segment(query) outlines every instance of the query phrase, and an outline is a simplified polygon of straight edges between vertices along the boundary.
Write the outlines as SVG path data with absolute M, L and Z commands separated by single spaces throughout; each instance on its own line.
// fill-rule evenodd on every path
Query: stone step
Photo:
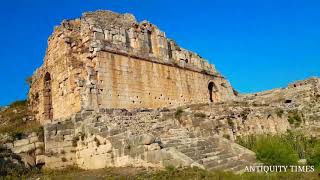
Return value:
M 160 138 L 165 147 L 172 147 L 176 149 L 180 152 L 184 154 L 200 164 L 204 165 L 208 169 L 216 169 L 229 170 L 242 171 L 246 165 L 254 164 L 252 163 L 256 162 L 255 157 L 250 154 L 239 154 L 231 150 L 228 145 L 229 141 L 222 141 L 223 143 L 221 145 L 221 137 L 211 137 L 207 138 L 197 137 L 192 137 L 185 129 L 181 128 L 179 129 L 170 129 L 169 132 L 170 134 L 165 135 Z
M 239 161 L 227 161 L 223 162 L 215 166 L 208 167 L 208 169 L 213 170 L 224 170 L 224 171 L 228 170 L 232 171 L 231 170 L 236 168 L 236 167 L 240 170 L 245 167 L 243 164 L 243 162 Z
M 238 165 L 231 168 L 228 168 L 228 170 L 237 172 L 242 171 L 244 171 L 246 166 L 254 165 L 255 163 L 254 162 L 240 161 L 242 163 Z
M 166 142 L 164 141 L 168 141 L 180 139 L 189 139 L 189 137 L 187 136 L 170 136 L 166 137 L 162 136 L 161 138 L 160 136 L 161 141 Z
M 195 139 L 194 141 L 194 139 L 186 138 L 185 139 L 183 138 L 179 139 L 177 138 L 173 138 L 168 140 L 162 139 L 160 140 L 164 143 L 165 143 L 169 144 L 175 142 L 182 142 L 184 144 L 188 143 L 189 144 L 194 144 Z
M 222 159 L 218 158 L 218 159 L 203 163 L 204 166 L 209 169 L 220 169 L 220 167 L 222 167 L 221 169 L 223 169 L 223 165 L 224 167 L 226 163 L 227 164 L 231 162 L 239 162 L 235 160 L 237 159 L 235 159 L 231 157 L 232 158 L 226 158 Z
M 201 159 L 202 163 L 205 165 L 211 164 L 214 161 L 219 161 L 219 163 L 222 162 L 232 160 L 237 160 L 237 157 L 230 155 L 226 155 L 222 156 L 216 155 L 218 156 L 212 156 L 208 158 L 205 158 Z

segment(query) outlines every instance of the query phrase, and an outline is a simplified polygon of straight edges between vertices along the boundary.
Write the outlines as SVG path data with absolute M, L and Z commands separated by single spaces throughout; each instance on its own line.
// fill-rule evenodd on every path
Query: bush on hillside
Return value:
M 293 132 L 295 133 L 289 131 L 288 133 L 281 135 L 252 135 L 240 138 L 237 139 L 237 143 L 247 148 L 256 152 L 257 159 L 266 164 L 272 164 L 276 163 L 278 165 L 281 163 L 296 163 L 297 159 L 307 159 L 307 163 L 316 167 L 320 169 L 320 140 L 315 138 L 309 138 L 303 134 L 298 132 Z
M 298 163 L 298 155 L 291 145 L 280 138 L 275 136 L 265 136 L 259 138 L 254 147 L 254 152 L 255 150 L 257 159 L 264 163 L 266 165 L 294 165 Z

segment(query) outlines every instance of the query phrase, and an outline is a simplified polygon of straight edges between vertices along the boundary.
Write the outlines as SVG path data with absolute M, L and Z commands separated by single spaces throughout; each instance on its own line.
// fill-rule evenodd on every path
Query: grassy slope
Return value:
M 0 111 L 0 134 L 8 134 L 13 137 L 17 138 L 22 135 L 25 134 L 32 132 L 38 132 L 40 128 L 41 127 L 39 123 L 33 120 L 29 120 L 29 118 L 32 118 L 32 114 L 29 110 L 26 101 L 17 101 L 13 103 L 8 107 L 1 110 Z
M 138 168 L 109 168 L 97 170 L 86 171 L 73 168 L 69 169 L 52 171 L 44 171 L 40 174 L 33 174 L 28 177 L 34 179 L 55 179 L 57 180 L 70 179 L 121 179 L 125 180 L 129 179 L 140 180 L 148 180 L 152 179 L 157 180 L 169 180 L 173 179 L 180 180 L 190 180 L 188 179 L 196 180 L 200 179 L 211 180 L 256 180 L 256 179 L 271 180 L 281 179 L 286 180 L 302 180 L 306 179 L 310 180 L 315 179 L 319 179 L 320 177 L 317 172 L 311 173 L 273 173 L 269 174 L 257 173 L 234 174 L 230 172 L 212 171 L 207 171 L 195 168 L 182 169 L 168 168 L 162 171 L 159 170 Z

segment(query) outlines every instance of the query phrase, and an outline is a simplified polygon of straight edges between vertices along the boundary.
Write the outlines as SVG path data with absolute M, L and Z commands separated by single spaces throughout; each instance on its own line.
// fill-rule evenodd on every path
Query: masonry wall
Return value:
M 29 94 L 29 101 L 38 121 L 44 122 L 48 120 L 53 121 L 59 121 L 83 110 L 96 111 L 105 108 L 149 108 L 172 107 L 193 103 L 219 102 L 234 98 L 233 90 L 229 82 L 207 61 L 195 53 L 181 48 L 173 41 L 166 38 L 165 33 L 161 31 L 155 26 L 146 21 L 140 23 L 136 22 L 134 16 L 126 14 L 122 15 L 106 11 L 99 11 L 92 13 L 86 13 L 79 19 L 64 21 L 54 31 L 48 42 L 48 46 L 43 65 L 36 71 L 32 78 L 32 82 Z
M 83 63 L 84 55 L 77 52 L 79 48 L 75 49 L 73 44 L 70 43 L 70 38 L 64 34 L 65 29 L 61 27 L 57 27 L 51 36 L 48 41 L 48 46 L 44 60 L 44 64 L 39 68 L 37 69 L 32 77 L 32 82 L 29 93 L 29 99 L 30 106 L 35 114 L 37 120 L 43 122 L 64 117 L 68 117 L 81 110 L 79 79 L 81 72 L 83 73 Z M 71 31 L 67 33 L 70 36 L 77 36 Z M 48 80 L 50 82 L 50 86 L 46 85 Z M 79 23 L 80 22 L 74 21 L 75 25 Z
M 141 107 L 154 108 L 176 106 L 193 103 L 209 102 L 210 100 L 208 85 L 212 81 L 215 85 L 212 95 L 213 102 L 218 102 L 226 99 L 231 89 L 227 81 L 223 78 L 205 74 L 164 64 L 156 63 L 148 61 L 107 52 L 100 52 L 97 57 L 93 60 L 95 62 L 97 89 L 90 94 L 92 104 L 86 104 L 87 107 L 112 108 L 143 108 Z

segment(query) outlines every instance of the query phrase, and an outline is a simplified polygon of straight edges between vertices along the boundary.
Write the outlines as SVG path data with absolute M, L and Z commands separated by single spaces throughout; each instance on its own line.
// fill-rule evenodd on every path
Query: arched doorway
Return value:
M 52 119 L 53 117 L 52 100 L 52 96 L 51 85 L 52 87 L 51 81 L 51 77 L 50 73 L 47 72 L 45 75 L 44 80 L 44 112 L 44 116 L 45 120 Z
M 209 82 L 208 86 L 209 98 L 210 102 L 213 102 L 213 92 L 217 91 L 216 90 L 215 84 L 213 82 Z

